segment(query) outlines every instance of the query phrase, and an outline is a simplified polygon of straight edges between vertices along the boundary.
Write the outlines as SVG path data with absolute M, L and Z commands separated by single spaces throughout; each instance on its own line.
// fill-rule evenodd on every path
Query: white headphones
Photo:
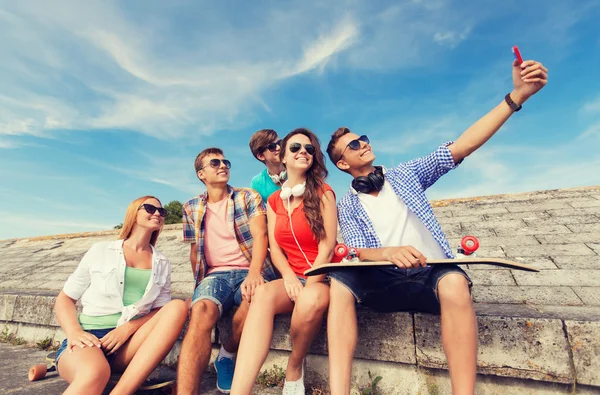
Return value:
M 269 176 L 272 181 L 276 184 L 277 184 L 281 183 L 285 181 L 287 177 L 287 173 L 285 169 L 278 174 L 272 175 L 268 173 Z
M 292 188 L 285 186 L 287 182 L 282 185 L 281 193 L 280 196 L 282 200 L 289 200 L 290 196 L 298 197 L 303 195 L 305 191 L 306 184 L 305 182 L 301 184 L 296 185 Z
M 289 221 L 291 231 L 294 239 L 300 251 L 304 257 L 309 267 L 313 266 L 308 259 L 306 255 L 302 249 L 295 234 L 292 224 L 291 214 L 290 207 L 290 196 L 298 197 L 303 195 L 305 191 L 306 184 L 304 181 L 302 184 L 298 184 L 291 188 L 283 185 L 281 191 L 280 196 L 283 201 L 287 200 L 288 214 Z

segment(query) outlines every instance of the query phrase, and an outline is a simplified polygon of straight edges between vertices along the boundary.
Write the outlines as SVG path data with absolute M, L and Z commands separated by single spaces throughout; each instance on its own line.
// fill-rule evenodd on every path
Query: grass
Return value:
M 382 380 L 382 376 L 378 376 L 374 377 L 371 372 L 372 371 L 368 371 L 368 374 L 370 382 L 368 386 L 367 387 L 360 390 L 360 394 L 363 395 L 382 395 L 378 388 L 378 383 Z
M 275 364 L 271 369 L 266 370 L 260 373 L 256 380 L 256 383 L 268 387 L 282 387 L 285 379 L 285 370 Z
M 46 338 L 37 342 L 36 343 L 37 348 L 44 351 L 57 351 L 59 347 L 59 345 L 58 344 L 54 344 L 53 339 L 50 337 L 46 337 Z
M 26 340 L 25 340 L 21 337 L 19 337 L 15 334 L 9 332 L 8 327 L 5 326 L 3 330 L 0 334 L 0 342 L 3 343 L 7 343 L 13 345 L 22 345 L 27 344 Z

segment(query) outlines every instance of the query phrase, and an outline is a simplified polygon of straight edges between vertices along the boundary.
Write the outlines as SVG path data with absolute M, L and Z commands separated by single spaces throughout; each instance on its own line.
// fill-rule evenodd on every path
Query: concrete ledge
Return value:
M 486 315 L 478 315 L 479 337 L 478 371 L 483 377 L 498 376 L 521 380 L 573 385 L 584 384 L 600 390 L 600 381 L 597 373 L 600 369 L 600 321 L 576 321 L 553 318 L 515 317 L 491 314 L 488 310 Z M 438 371 L 448 369 L 440 340 L 440 320 L 438 316 L 418 313 L 379 313 L 359 308 L 359 341 L 356 352 L 355 383 L 363 381 L 367 370 L 379 369 L 394 379 L 393 383 L 401 382 L 404 389 L 436 386 L 446 388 L 447 375 Z M 0 293 L 0 317 L 6 330 L 33 343 L 48 338 L 58 343 L 64 339 L 64 334 L 55 319 L 53 309 L 55 295 Z M 326 382 L 327 337 L 324 325 L 310 351 L 309 369 L 314 372 L 315 380 Z M 291 350 L 289 335 L 290 315 L 284 315 L 276 317 L 271 355 L 284 355 Z M 219 341 L 227 338 L 230 332 L 231 312 L 222 318 L 213 332 L 214 353 L 217 349 Z M 176 363 L 180 348 L 179 340 L 164 362 L 172 365 Z

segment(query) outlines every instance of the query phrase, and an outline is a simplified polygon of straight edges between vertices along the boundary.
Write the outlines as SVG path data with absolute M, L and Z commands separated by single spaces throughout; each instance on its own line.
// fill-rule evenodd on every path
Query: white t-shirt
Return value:
M 383 247 L 402 246 L 412 246 L 422 253 L 427 259 L 440 259 L 447 258 L 443 250 L 420 219 L 409 209 L 401 198 L 397 195 L 388 181 L 386 180 L 383 188 L 376 197 L 362 193 L 358 193 L 358 197 L 360 201 L 372 222 L 374 229 Z

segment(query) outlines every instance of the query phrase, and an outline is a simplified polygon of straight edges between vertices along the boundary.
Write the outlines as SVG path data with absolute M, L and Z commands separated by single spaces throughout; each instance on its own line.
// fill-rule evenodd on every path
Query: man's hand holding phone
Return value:
M 513 92 L 510 94 L 513 101 L 522 106 L 522 104 L 546 85 L 548 76 L 548 69 L 539 62 L 531 60 L 523 61 L 521 54 L 517 46 L 513 46 L 513 51 L 515 58 L 513 62 L 513 68 L 512 73 L 514 88 Z

